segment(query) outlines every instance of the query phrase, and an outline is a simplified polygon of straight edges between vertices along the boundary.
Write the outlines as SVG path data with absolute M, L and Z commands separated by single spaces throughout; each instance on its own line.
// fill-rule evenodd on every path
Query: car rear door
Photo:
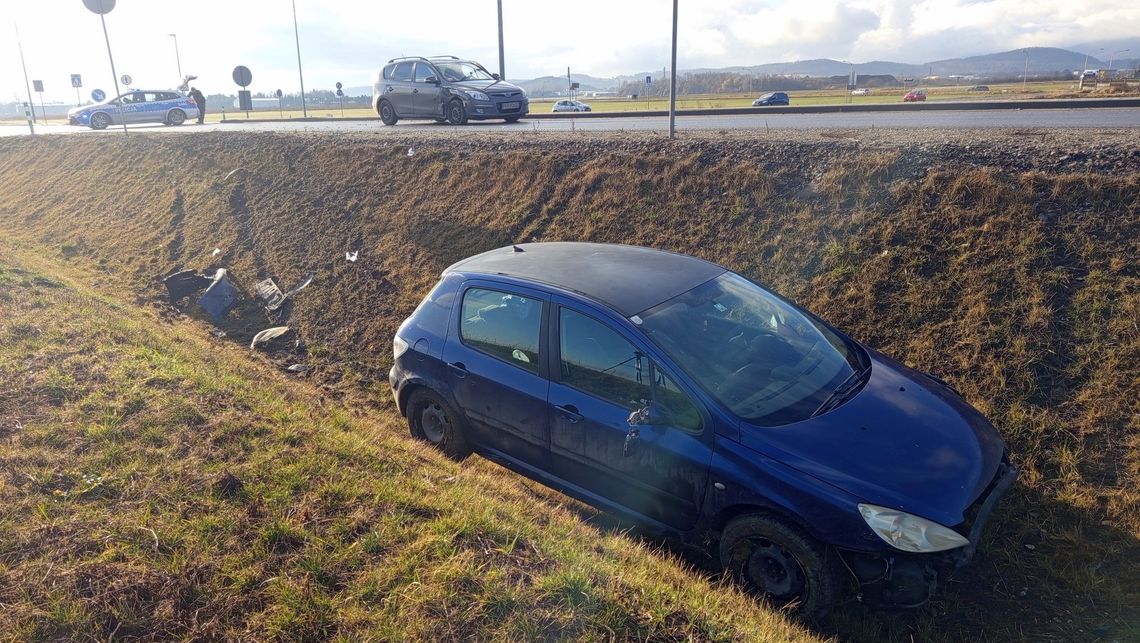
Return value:
M 592 494 L 677 529 L 689 528 L 696 520 L 705 491 L 712 454 L 708 418 L 668 373 L 655 364 L 637 338 L 617 329 L 615 324 L 555 296 L 551 306 L 553 310 L 549 343 L 553 349 L 549 398 L 551 472 Z M 630 439 L 630 413 L 647 406 L 653 400 L 670 420 L 657 426 L 639 426 L 636 438 Z
M 474 279 L 462 285 L 443 354 L 447 370 L 447 381 L 455 399 L 480 445 L 535 467 L 543 467 L 547 459 L 547 402 L 548 384 L 545 361 L 546 333 L 542 332 L 549 305 L 547 295 L 534 290 Z
M 413 61 L 403 61 L 398 63 L 392 73 L 392 78 L 385 81 L 384 95 L 392 104 L 398 116 L 403 117 L 408 117 L 414 114 L 414 104 Z

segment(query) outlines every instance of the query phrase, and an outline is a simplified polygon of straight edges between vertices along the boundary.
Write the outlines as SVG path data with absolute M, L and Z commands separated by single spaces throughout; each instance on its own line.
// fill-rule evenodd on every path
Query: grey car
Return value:
M 470 120 L 503 119 L 508 122 L 516 122 L 529 111 L 529 102 L 525 91 L 519 87 L 501 80 L 498 75 L 490 72 L 477 62 L 462 60 L 453 56 L 417 57 L 396 58 L 389 61 L 378 75 L 374 84 L 374 106 L 384 124 L 393 125 L 400 119 L 428 119 L 460 125 Z

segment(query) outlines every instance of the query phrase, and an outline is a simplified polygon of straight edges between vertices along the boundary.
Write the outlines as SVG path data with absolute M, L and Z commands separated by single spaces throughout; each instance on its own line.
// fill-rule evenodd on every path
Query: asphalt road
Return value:
M 1140 128 L 1140 108 L 1085 108 L 1081 109 L 981 110 L 799 114 L 747 114 L 712 116 L 678 116 L 676 122 L 678 130 L 817 129 L 844 128 L 963 129 L 984 128 Z M 225 123 L 213 122 L 202 125 L 167 127 L 160 124 L 129 126 L 131 131 L 160 133 L 202 131 L 355 132 L 404 132 L 414 130 L 446 130 L 454 126 L 427 121 L 402 121 L 391 127 L 385 127 L 377 120 L 343 120 L 288 122 L 245 121 L 239 118 Z M 574 130 L 607 131 L 667 131 L 667 117 L 594 117 L 576 119 L 526 120 L 508 125 L 500 121 L 473 122 L 462 128 L 468 131 L 533 131 L 562 132 Z M 86 133 L 98 135 L 121 134 L 121 127 L 100 132 L 78 127 L 54 125 L 36 127 L 37 134 L 65 134 Z M 27 125 L 0 125 L 0 136 L 28 135 Z

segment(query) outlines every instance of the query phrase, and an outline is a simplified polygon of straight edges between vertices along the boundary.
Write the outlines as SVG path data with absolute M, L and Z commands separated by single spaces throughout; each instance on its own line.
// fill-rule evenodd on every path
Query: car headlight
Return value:
M 908 552 L 938 552 L 969 545 L 969 540 L 951 529 L 929 520 L 897 510 L 869 504 L 859 503 L 858 508 L 867 525 L 883 540 L 897 549 Z
M 474 90 L 463 90 L 468 96 L 474 100 L 481 101 L 488 101 L 490 100 L 488 95 L 482 92 Z
M 409 348 L 409 344 L 397 335 L 393 338 L 393 351 L 394 361 L 399 359 Z

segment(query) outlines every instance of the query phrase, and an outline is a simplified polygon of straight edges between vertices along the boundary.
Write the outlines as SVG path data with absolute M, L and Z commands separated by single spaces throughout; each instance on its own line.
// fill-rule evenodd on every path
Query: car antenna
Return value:
M 517 253 L 521 253 L 526 251 L 525 250 L 517 245 L 512 245 L 513 251 Z

